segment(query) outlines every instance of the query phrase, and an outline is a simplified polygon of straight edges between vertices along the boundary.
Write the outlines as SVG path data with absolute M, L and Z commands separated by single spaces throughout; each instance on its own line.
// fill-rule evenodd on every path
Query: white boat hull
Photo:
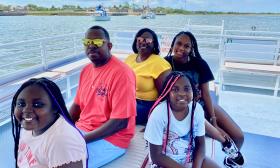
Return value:
M 155 14 L 151 12 L 147 13 L 141 15 L 141 19 L 155 19 Z
M 111 17 L 109 16 L 94 16 L 94 20 L 97 21 L 110 21 L 111 19 Z

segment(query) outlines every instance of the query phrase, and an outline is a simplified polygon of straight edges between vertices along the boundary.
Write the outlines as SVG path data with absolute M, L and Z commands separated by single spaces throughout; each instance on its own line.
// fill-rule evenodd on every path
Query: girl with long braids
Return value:
M 207 63 L 202 58 L 199 52 L 197 42 L 194 36 L 191 32 L 186 32 L 184 31 L 177 34 L 174 38 L 171 44 L 171 47 L 168 54 L 165 58 L 171 65 L 173 71 L 180 71 L 186 74 L 191 77 L 195 84 L 198 95 L 196 99 L 202 106 L 205 112 L 205 117 L 207 121 L 205 122 L 206 134 L 222 143 L 222 150 L 228 155 L 225 157 L 224 164 L 225 166 L 230 167 L 242 166 L 244 164 L 244 160 L 242 154 L 238 151 L 241 149 L 244 139 L 244 134 L 240 128 L 223 109 L 216 103 L 212 102 L 209 90 L 209 82 L 215 79 Z
M 159 97 L 151 109 L 151 113 L 145 130 L 144 137 L 149 143 L 150 155 L 152 162 L 152 167 L 177 168 L 189 167 L 202 168 L 214 168 L 219 167 L 215 162 L 205 156 L 205 142 L 204 138 L 205 130 L 204 119 L 204 113 L 202 107 L 195 102 L 196 93 L 194 90 L 194 86 L 189 77 L 180 72 L 173 71 L 166 79 Z
M 39 78 L 37 79 L 33 78 L 22 84 L 15 94 L 12 101 L 11 110 L 12 128 L 15 145 L 14 151 L 16 166 L 14 167 L 23 168 L 35 167 L 46 168 L 86 168 L 87 152 L 85 140 L 74 125 L 69 114 L 59 88 L 55 83 L 45 78 Z

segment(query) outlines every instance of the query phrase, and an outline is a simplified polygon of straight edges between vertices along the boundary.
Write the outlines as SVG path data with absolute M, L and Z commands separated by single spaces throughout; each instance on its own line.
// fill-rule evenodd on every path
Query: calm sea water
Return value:
M 167 15 L 165 16 L 157 16 L 156 19 L 141 19 L 140 16 L 112 16 L 111 21 L 105 22 L 95 22 L 91 16 L 0 16 L 0 44 L 4 44 L 18 41 L 22 41 L 65 34 L 72 33 L 85 32 L 91 25 L 100 25 L 109 28 L 121 26 L 139 26 L 143 27 L 156 26 L 185 26 L 189 18 L 192 24 L 221 25 L 224 19 L 225 30 L 231 29 L 244 30 L 251 30 L 251 26 L 256 26 L 256 30 L 273 31 L 280 32 L 280 16 L 278 15 L 204 15 Z

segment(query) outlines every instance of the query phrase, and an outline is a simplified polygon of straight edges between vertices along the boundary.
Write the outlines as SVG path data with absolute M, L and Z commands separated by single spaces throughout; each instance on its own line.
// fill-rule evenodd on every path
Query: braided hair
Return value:
M 32 78 L 21 85 L 21 86 L 17 91 L 14 96 L 12 100 L 11 111 L 12 128 L 12 132 L 14 140 L 15 145 L 14 146 L 14 154 L 16 162 L 16 166 L 17 168 L 17 163 L 18 151 L 20 135 L 21 126 L 19 122 L 17 120 L 14 115 L 14 111 L 16 106 L 16 102 L 19 95 L 25 88 L 32 85 L 36 85 L 42 87 L 47 93 L 51 100 L 52 106 L 52 108 L 56 110 L 61 116 L 63 116 L 66 121 L 70 124 L 75 127 L 65 104 L 63 97 L 59 88 L 55 83 L 51 81 L 46 78 Z
M 171 56 L 172 52 L 173 52 L 173 48 L 176 40 L 178 36 L 183 35 L 185 35 L 189 37 L 191 41 L 192 50 L 189 56 L 190 56 L 191 59 L 193 57 L 202 58 L 199 52 L 196 38 L 194 36 L 191 32 L 187 31 L 182 31 L 180 32 L 174 37 L 172 41 L 171 46 L 167 55 L 167 56 Z
M 188 78 L 186 79 L 190 82 L 193 94 L 192 105 L 191 111 L 190 136 L 190 142 L 188 146 L 188 151 L 187 158 L 189 163 L 191 160 L 191 148 L 193 147 L 194 139 L 194 132 L 193 127 L 194 123 L 194 114 L 196 106 L 196 100 L 195 102 L 196 92 L 194 92 L 195 88 L 195 86 L 191 78 L 183 73 L 178 71 L 173 71 L 167 76 L 159 95 L 160 95 L 150 110 L 149 115 L 149 117 L 151 113 L 158 104 L 166 99 L 168 112 L 167 115 L 168 120 L 167 125 L 167 131 L 165 140 L 163 146 L 163 150 L 166 154 L 166 147 L 168 143 L 169 132 L 170 124 L 170 111 L 169 113 L 170 103 L 168 97 L 171 90 L 173 86 L 176 82 L 179 79 L 183 77 Z

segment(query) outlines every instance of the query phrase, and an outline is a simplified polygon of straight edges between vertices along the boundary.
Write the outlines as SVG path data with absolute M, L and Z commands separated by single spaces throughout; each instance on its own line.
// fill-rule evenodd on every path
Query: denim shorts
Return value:
M 125 154 L 126 150 L 126 149 L 116 146 L 109 142 L 103 139 L 100 140 L 92 142 L 86 144 L 87 146 L 88 158 L 87 162 L 88 168 L 97 168 L 103 166 L 120 157 Z M 81 130 L 80 130 L 83 135 L 87 133 Z
M 151 108 L 155 102 L 156 101 L 148 101 L 137 99 L 136 98 L 137 109 L 136 124 L 139 125 L 146 125 L 148 119 L 148 115 Z
M 107 164 L 116 159 L 120 157 L 125 154 L 126 150 L 126 149 L 118 147 L 103 139 L 97 141 L 91 142 L 87 144 L 88 152 L 88 167 L 91 168 L 97 168 Z

